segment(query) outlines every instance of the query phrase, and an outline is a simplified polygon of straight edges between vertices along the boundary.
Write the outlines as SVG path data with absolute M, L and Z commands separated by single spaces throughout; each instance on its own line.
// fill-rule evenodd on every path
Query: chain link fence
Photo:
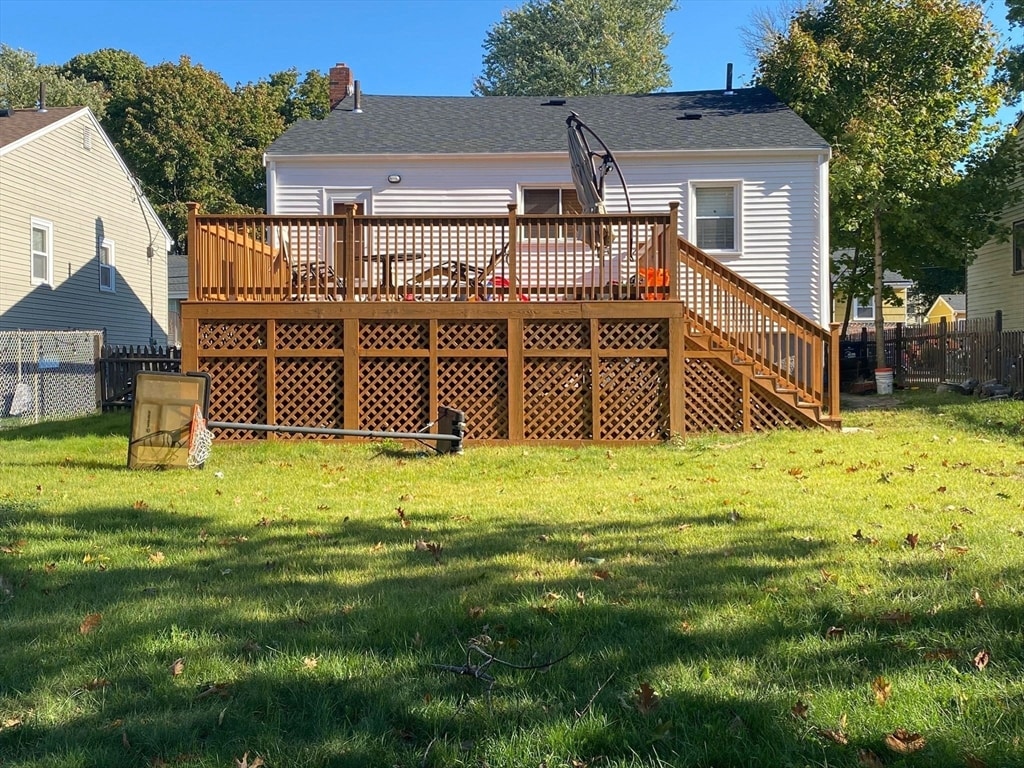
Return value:
M 0 428 L 7 428 L 49 420 L 64 419 L 98 412 L 96 363 L 103 337 L 102 331 L 0 331 Z

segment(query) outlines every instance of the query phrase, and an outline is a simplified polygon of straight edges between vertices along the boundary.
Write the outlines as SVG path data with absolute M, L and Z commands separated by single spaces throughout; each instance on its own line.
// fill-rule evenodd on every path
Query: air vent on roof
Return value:
M 542 106 L 564 106 L 566 103 L 566 99 L 551 99 L 542 103 Z
M 683 115 L 676 118 L 678 120 L 699 120 L 702 118 L 702 114 L 698 112 L 685 112 Z

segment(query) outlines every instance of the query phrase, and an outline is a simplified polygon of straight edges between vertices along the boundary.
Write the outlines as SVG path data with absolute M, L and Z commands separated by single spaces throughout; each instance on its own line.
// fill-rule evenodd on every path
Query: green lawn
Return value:
M 297 766 L 651 767 L 660 766 L 1024 766 L 1024 403 L 898 392 L 895 407 L 844 412 L 846 430 L 696 437 L 674 445 L 630 448 L 468 448 L 462 456 L 432 456 L 390 443 L 279 440 L 245 445 L 217 444 L 204 471 L 130 471 L 125 468 L 127 416 L 107 416 L 0 432 L 0 766 L 20 767 Z

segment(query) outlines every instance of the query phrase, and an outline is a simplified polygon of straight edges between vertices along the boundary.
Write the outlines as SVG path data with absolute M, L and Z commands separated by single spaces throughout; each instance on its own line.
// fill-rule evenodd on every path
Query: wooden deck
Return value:
M 528 216 L 408 219 L 355 215 L 327 217 L 235 217 L 190 215 L 190 300 L 182 305 L 183 369 L 207 371 L 213 378 L 210 420 L 384 431 L 418 431 L 435 419 L 439 405 L 467 412 L 467 441 L 550 442 L 655 442 L 699 432 L 838 426 L 838 343 L 835 329 L 825 330 L 776 301 L 677 236 L 675 207 L 665 214 L 552 217 Z M 250 439 L 261 435 L 240 429 L 219 434 L 218 439 Z

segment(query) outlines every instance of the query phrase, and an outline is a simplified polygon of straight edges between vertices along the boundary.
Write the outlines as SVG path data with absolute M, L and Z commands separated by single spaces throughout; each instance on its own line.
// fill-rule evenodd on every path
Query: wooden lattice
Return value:
M 489 349 L 504 350 L 508 347 L 507 330 L 507 325 L 504 321 L 498 322 L 446 322 L 438 322 L 438 333 L 437 347 L 442 350 L 478 350 Z
M 200 368 L 211 375 L 211 396 L 208 420 L 213 421 L 258 424 L 266 423 L 265 397 L 267 385 L 265 360 L 260 358 L 205 358 Z M 215 432 L 217 440 L 244 440 L 264 436 L 252 430 L 240 429 L 226 429 Z
M 589 322 L 536 321 L 524 323 L 523 336 L 523 346 L 525 350 L 542 349 L 588 349 L 590 344 Z
M 668 379 L 668 360 L 655 358 L 615 358 L 601 360 L 600 415 L 600 438 L 614 440 L 659 440 L 669 438 Z
M 429 345 L 429 324 L 425 321 L 364 321 L 360 324 L 360 348 L 370 350 L 392 350 L 427 349 Z
M 805 429 L 809 426 L 805 419 L 799 418 L 791 411 L 762 392 L 752 391 L 751 396 L 750 411 L 751 429 L 755 431 L 766 431 L 784 427 Z
M 738 432 L 743 430 L 742 405 L 742 387 L 738 374 L 727 368 L 722 361 L 712 358 L 687 358 L 685 364 L 686 432 L 702 432 L 713 431 Z
M 200 349 L 209 350 L 225 350 L 262 349 L 266 348 L 266 326 L 264 322 L 200 322 L 199 326 L 198 345 Z
M 526 360 L 524 364 L 524 435 L 526 439 L 547 440 L 566 440 L 589 439 L 593 437 L 592 414 L 592 390 L 590 380 L 590 361 L 586 359 L 539 358 Z
M 275 399 L 276 422 L 281 425 L 311 427 L 344 428 L 344 407 L 343 362 L 340 358 L 284 358 L 277 361 Z M 283 434 L 282 437 L 297 437 Z
M 668 325 L 666 321 L 653 320 L 651 321 L 601 321 L 599 328 L 599 345 L 601 349 L 668 349 Z
M 504 359 L 453 358 L 440 360 L 438 366 L 438 404 L 464 412 L 466 416 L 466 439 L 508 439 L 508 390 L 507 367 Z
M 276 327 L 276 347 L 281 350 L 332 349 L 339 350 L 343 348 L 343 324 L 339 322 L 327 322 L 315 321 L 301 322 L 279 321 Z
M 360 361 L 359 399 L 360 407 L 360 429 L 376 431 L 393 431 L 410 432 L 422 430 L 429 421 L 429 366 L 427 360 L 420 358 L 365 358 Z

